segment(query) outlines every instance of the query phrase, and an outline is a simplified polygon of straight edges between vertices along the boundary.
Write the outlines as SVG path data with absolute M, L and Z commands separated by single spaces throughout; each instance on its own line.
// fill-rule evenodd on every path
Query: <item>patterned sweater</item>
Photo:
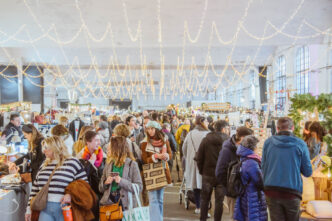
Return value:
M 81 164 L 78 159 L 74 158 L 70 158 L 66 160 L 62 166 L 58 167 L 54 174 L 52 178 L 49 186 L 48 197 L 48 202 L 60 202 L 65 192 L 65 188 L 72 182 L 80 179 L 88 182 L 86 172 Z M 58 161 L 53 161 L 45 167 L 42 166 L 37 175 L 35 182 L 32 187 L 29 199 L 27 212 L 30 211 L 30 204 L 31 200 L 42 188 L 47 182 L 49 177 L 56 166 Z

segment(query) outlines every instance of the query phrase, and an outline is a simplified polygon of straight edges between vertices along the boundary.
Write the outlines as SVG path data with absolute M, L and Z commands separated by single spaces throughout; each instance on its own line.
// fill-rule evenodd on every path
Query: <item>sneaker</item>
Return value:
M 200 209 L 195 209 L 195 213 L 194 211 L 195 214 L 200 214 Z
M 211 218 L 211 214 L 209 212 L 207 215 L 208 218 Z

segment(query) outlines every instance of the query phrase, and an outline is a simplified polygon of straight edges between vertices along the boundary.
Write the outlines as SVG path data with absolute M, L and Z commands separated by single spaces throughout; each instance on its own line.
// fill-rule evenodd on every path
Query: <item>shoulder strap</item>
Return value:
M 193 147 L 195 152 L 197 152 L 195 148 L 195 146 L 192 138 L 192 134 L 191 132 L 190 136 Z
M 50 176 L 46 184 L 47 185 L 49 185 L 54 174 L 57 168 L 58 167 L 55 167 Z
M 132 151 L 135 158 L 136 160 L 138 157 L 138 156 L 135 149 L 134 143 L 131 141 L 132 146 L 131 144 L 132 147 Z

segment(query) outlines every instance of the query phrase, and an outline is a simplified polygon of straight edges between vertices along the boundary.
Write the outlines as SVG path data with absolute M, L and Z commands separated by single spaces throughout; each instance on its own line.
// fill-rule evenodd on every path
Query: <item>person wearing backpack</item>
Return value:
M 237 150 L 237 154 L 240 158 L 241 164 L 239 177 L 243 187 L 242 193 L 237 198 L 234 211 L 234 219 L 238 221 L 244 221 L 248 220 L 253 221 L 268 221 L 267 212 L 267 207 L 265 197 L 263 190 L 263 181 L 261 169 L 261 157 L 255 153 L 256 148 L 259 141 L 255 136 L 249 135 L 244 138 Z
M 223 189 L 221 184 L 217 182 L 215 175 L 215 170 L 218 158 L 218 156 L 223 144 L 229 137 L 229 126 L 227 122 L 223 120 L 219 120 L 214 123 L 214 131 L 210 132 L 206 136 L 202 141 L 199 147 L 196 157 L 197 166 L 200 174 L 202 175 L 201 207 L 201 211 L 200 220 L 205 221 L 208 217 L 208 209 L 213 189 L 214 189 L 215 193 L 215 198 L 214 221 L 221 221 L 223 210 L 223 202 L 224 194 Z
M 230 195 L 227 191 L 227 187 L 228 175 L 229 165 L 234 162 L 238 162 L 239 158 L 236 154 L 237 148 L 240 144 L 245 136 L 252 135 L 253 131 L 243 126 L 237 128 L 236 132 L 237 133 L 224 142 L 221 150 L 219 154 L 216 168 L 215 173 L 216 179 L 217 177 L 217 182 L 221 184 L 222 185 L 224 189 L 224 193 L 227 197 L 227 201 L 229 206 L 229 210 L 231 214 L 231 217 L 233 217 L 234 208 L 235 204 L 235 197 Z

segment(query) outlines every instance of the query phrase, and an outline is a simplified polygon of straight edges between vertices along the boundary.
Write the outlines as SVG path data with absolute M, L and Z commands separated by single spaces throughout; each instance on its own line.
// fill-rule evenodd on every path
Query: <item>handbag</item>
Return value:
M 24 174 L 20 174 L 21 178 L 21 180 L 25 183 L 33 182 L 32 181 L 31 173 L 22 173 Z
M 123 221 L 150 221 L 150 218 L 149 207 L 142 207 L 141 202 L 139 196 L 139 188 L 138 184 L 132 184 L 137 203 L 138 203 L 138 207 L 134 208 L 133 207 L 132 193 L 130 192 L 128 192 L 129 205 L 129 209 L 125 211 L 124 212 Z
M 31 205 L 30 203 L 31 210 L 40 211 L 44 210 L 46 207 L 47 206 L 48 192 L 50 182 L 56 170 L 56 167 L 52 172 L 52 173 L 49 178 L 47 182 L 37 194 L 36 196 L 31 199 Z
M 166 169 L 166 165 L 165 162 L 161 161 L 160 161 L 156 163 L 143 164 L 143 175 L 144 181 L 146 188 L 146 190 L 151 191 L 155 190 L 160 189 L 168 185 L 165 169 Z
M 120 220 L 124 217 L 123 216 L 122 206 L 118 205 L 120 204 L 120 197 L 119 200 L 117 203 L 110 205 L 108 205 L 100 206 L 99 213 L 99 217 L 100 221 L 105 221 Z

